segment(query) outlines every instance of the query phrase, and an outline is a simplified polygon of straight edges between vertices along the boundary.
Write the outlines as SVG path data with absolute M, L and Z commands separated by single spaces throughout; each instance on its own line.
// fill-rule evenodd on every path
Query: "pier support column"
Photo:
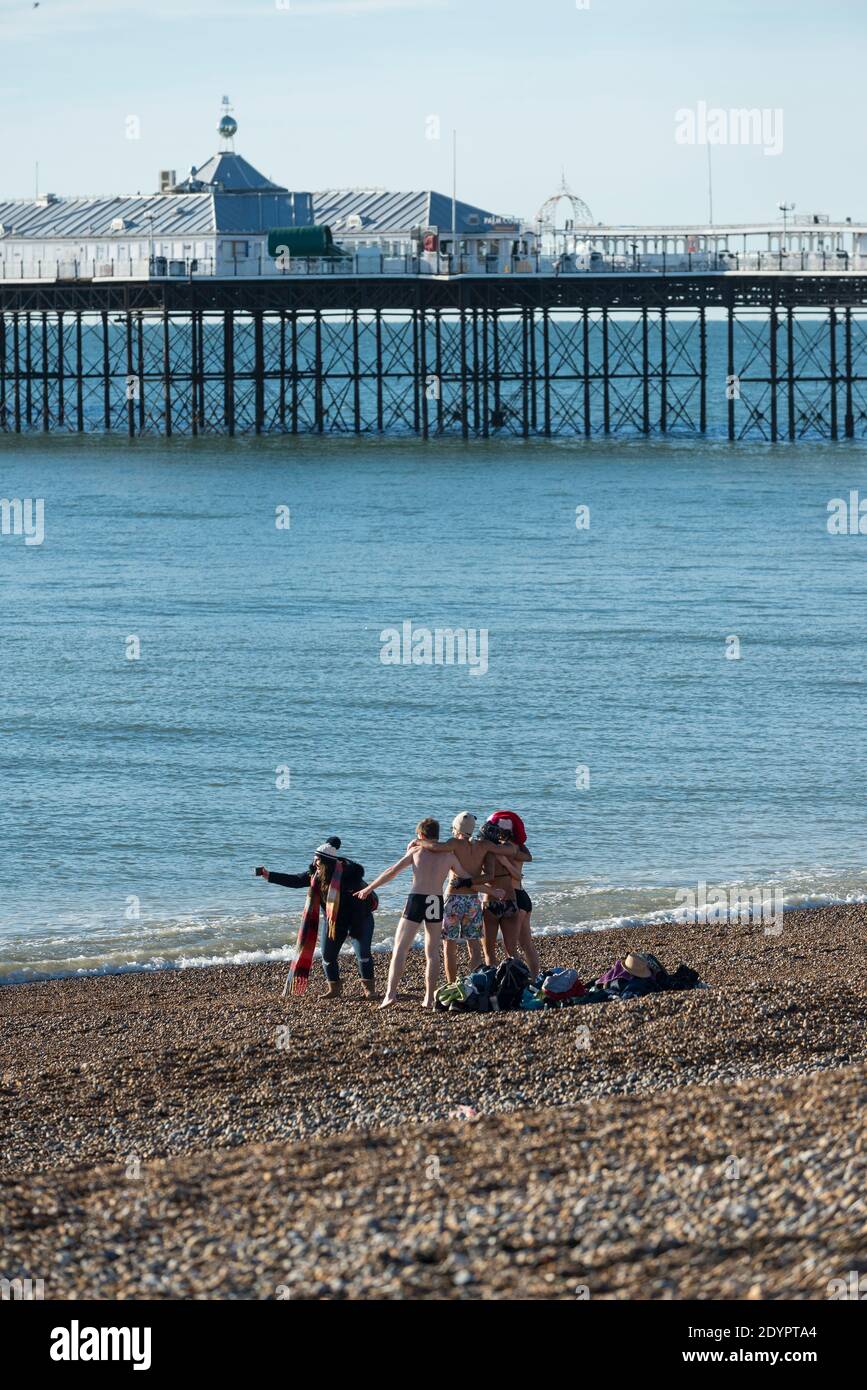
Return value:
M 6 431 L 7 425 L 6 382 L 6 318 L 5 313 L 0 312 L 0 430 Z
M 699 386 L 700 396 L 700 418 L 699 425 L 700 433 L 706 433 L 707 427 L 707 388 L 708 366 L 707 343 L 707 328 L 706 309 L 702 306 L 699 311 L 699 325 L 700 343 L 699 347 L 700 363 L 699 368 L 700 382 Z M 730 344 L 730 349 L 733 354 L 733 337 Z M 732 423 L 731 427 L 733 430 L 733 413 L 731 417 Z M 733 402 L 729 402 L 730 406 L 733 411 Z M 728 370 L 733 372 L 733 365 Z
M 583 375 L 583 421 L 585 437 L 589 438 L 591 434 L 591 388 L 589 338 L 589 310 L 585 303 L 582 312 L 582 328 L 583 332 L 582 341 Z
M 436 403 L 437 433 L 442 435 L 444 423 L 443 386 L 442 379 L 443 370 L 442 355 L 442 333 L 441 310 L 437 308 L 434 312 L 435 342 Z
M 190 390 L 191 433 L 195 438 L 199 432 L 197 383 L 198 379 L 198 329 L 199 325 L 197 311 L 193 309 L 190 316 L 190 370 L 189 374 Z
M 352 312 L 353 375 L 353 413 L 354 431 L 357 435 L 361 430 L 360 368 L 359 333 L 358 311 L 355 307 Z
M 264 333 L 263 316 L 261 311 L 255 311 L 254 316 L 254 428 L 257 435 L 261 434 L 264 422 Z M 317 381 L 321 364 L 318 360 L 317 365 Z
M 299 400 L 298 352 L 298 312 L 293 310 L 291 316 L 291 381 L 292 385 L 291 402 L 291 429 L 293 434 L 298 434 Z
M 48 314 L 44 311 L 41 316 L 41 367 L 42 389 L 42 426 L 43 432 L 48 432 L 50 428 L 49 358 L 48 349 Z
M 324 409 L 322 339 L 322 312 L 318 309 L 314 313 L 315 335 L 315 423 L 317 432 L 321 434 L 324 430 Z
M 667 430 L 667 376 L 668 370 L 667 347 L 667 308 L 663 305 L 660 309 L 660 402 L 659 425 L 661 433 L 665 434 Z
M 603 307 L 602 314 L 603 378 L 603 431 L 606 436 L 610 433 L 610 379 L 609 346 L 609 312 L 607 307 Z
M 551 401 L 550 378 L 550 333 L 549 310 L 546 306 L 543 310 L 543 386 L 544 435 L 549 438 L 551 434 Z
M 21 433 L 21 403 L 20 338 L 19 316 L 16 311 L 13 315 L 13 382 L 14 404 L 14 427 L 15 433 Z
M 769 341 L 769 372 L 771 431 L 771 442 L 778 442 L 778 398 L 777 394 L 778 380 L 778 354 L 777 349 L 778 325 L 778 314 L 775 291 L 773 292 L 768 321 Z
M 481 359 L 482 371 L 482 400 L 481 404 L 482 420 L 482 438 L 488 438 L 490 433 L 490 414 L 489 391 L 490 382 L 489 359 L 489 312 L 486 306 L 482 311 L 482 355 Z
M 791 442 L 795 439 L 795 421 L 796 415 L 795 388 L 795 367 L 794 320 L 792 307 L 788 306 L 786 312 L 787 370 L 787 403 L 788 437 Z M 832 395 L 834 390 L 833 380 L 835 373 L 832 368 Z
M 646 304 L 641 310 L 642 318 L 642 431 L 647 435 L 650 431 L 649 380 L 649 345 L 648 310 Z
M 167 308 L 163 308 L 162 320 L 163 342 L 163 361 L 162 365 L 165 430 L 166 437 L 171 437 L 173 428 L 172 413 L 172 390 L 170 335 L 170 322 Z
M 728 437 L 731 442 L 735 439 L 735 395 L 734 336 L 734 307 L 731 301 L 727 307 L 727 411 Z M 704 371 L 701 378 L 704 379 Z
M 109 347 L 109 328 L 108 315 L 104 310 L 101 314 L 102 338 L 102 370 L 103 402 L 103 423 L 106 433 L 111 430 L 110 352 Z
M 845 375 L 845 384 L 846 396 L 845 401 L 844 432 L 846 439 L 854 438 L 853 389 L 852 362 L 852 310 L 848 307 L 845 311 L 844 330 Z
M 223 410 L 225 427 L 229 436 L 234 436 L 236 428 L 235 411 L 234 348 L 234 312 L 230 309 L 224 312 L 223 321 Z M 282 373 L 281 375 L 281 398 L 282 396 Z
M 384 427 L 383 396 L 383 367 L 382 344 L 382 311 L 378 308 L 375 312 L 376 397 L 377 423 L 377 431 L 381 433 Z
M 469 434 L 468 407 L 468 372 L 467 349 L 467 316 L 463 301 L 463 284 L 461 288 L 460 321 L 460 348 L 461 414 L 462 434 L 463 438 L 467 439 Z
M 65 387 L 64 380 L 65 376 L 64 329 L 64 313 L 60 310 L 57 315 L 57 350 L 56 359 L 58 398 L 58 424 L 62 427 L 65 423 Z
M 75 317 L 75 351 L 76 373 L 76 428 L 78 433 L 84 433 L 84 378 L 82 314 L 77 310 Z
M 136 316 L 136 357 L 137 361 L 136 370 L 139 385 L 138 406 L 138 425 L 139 433 L 144 433 L 146 418 L 145 382 L 144 332 L 142 312 L 138 312 Z
M 285 432 L 286 426 L 286 310 L 280 309 L 279 352 L 279 393 L 278 414 L 281 432 Z
M 133 361 L 133 328 L 131 312 L 127 309 L 125 316 L 126 372 L 127 426 L 129 437 L 135 436 L 135 387 L 133 381 L 135 375 Z
M 427 324 L 425 311 L 422 307 L 419 311 L 420 315 L 420 336 L 419 340 L 421 389 L 422 435 L 426 441 L 429 437 L 429 409 L 428 380 L 427 349 Z

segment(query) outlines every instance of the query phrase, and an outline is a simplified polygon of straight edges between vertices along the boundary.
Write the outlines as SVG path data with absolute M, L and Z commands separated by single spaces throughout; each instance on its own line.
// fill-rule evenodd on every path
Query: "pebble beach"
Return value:
M 829 1282 L 865 1266 L 867 904 L 787 912 L 779 936 L 752 925 L 651 926 L 539 940 L 544 965 L 574 965 L 586 980 L 629 950 L 651 950 L 672 971 L 681 960 L 698 970 L 707 988 L 541 1012 L 453 1016 L 420 1009 L 422 953 L 413 951 L 398 1004 L 384 1012 L 366 1000 L 348 958 L 343 997 L 327 1002 L 318 966 L 306 998 L 282 1000 L 285 966 L 258 965 L 127 974 L 9 986 L 0 991 L 0 1122 L 4 1277 L 43 1278 L 46 1299 L 428 1298 L 825 1299 Z M 387 957 L 377 957 L 377 984 L 383 987 Z

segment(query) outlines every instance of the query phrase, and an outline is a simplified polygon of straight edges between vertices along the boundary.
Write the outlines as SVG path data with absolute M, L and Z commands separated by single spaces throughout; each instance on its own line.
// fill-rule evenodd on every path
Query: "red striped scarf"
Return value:
M 296 955 L 284 986 L 283 995 L 290 993 L 297 996 L 303 995 L 308 987 L 310 970 L 319 934 L 321 891 L 318 875 L 313 875 L 304 906 L 296 947 Z M 340 888 L 344 861 L 337 860 L 331 877 L 325 907 L 329 938 L 334 938 L 340 901 Z

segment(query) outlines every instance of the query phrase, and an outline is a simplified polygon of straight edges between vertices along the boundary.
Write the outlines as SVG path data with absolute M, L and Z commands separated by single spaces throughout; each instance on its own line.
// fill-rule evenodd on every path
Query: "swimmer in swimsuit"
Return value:
M 416 828 L 417 843 L 400 859 L 355 895 L 363 900 L 373 890 L 390 881 L 412 864 L 413 875 L 410 892 L 396 931 L 385 995 L 379 1008 L 386 1008 L 395 1002 L 397 988 L 403 972 L 409 950 L 420 927 L 424 927 L 425 951 L 426 958 L 424 1007 L 433 1007 L 438 973 L 443 914 L 443 888 L 446 875 L 450 870 L 458 879 L 467 877 L 461 861 L 451 852 L 438 853 L 427 847 L 427 843 L 437 842 L 439 838 L 439 824 L 434 818 L 425 818 Z

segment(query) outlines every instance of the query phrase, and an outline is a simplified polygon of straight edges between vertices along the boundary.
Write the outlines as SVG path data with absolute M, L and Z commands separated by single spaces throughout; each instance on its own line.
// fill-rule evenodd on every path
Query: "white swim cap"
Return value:
M 471 835 L 475 827 L 477 818 L 472 813 L 465 811 L 457 815 L 452 822 L 452 830 L 454 834 L 458 835 L 462 834 Z

